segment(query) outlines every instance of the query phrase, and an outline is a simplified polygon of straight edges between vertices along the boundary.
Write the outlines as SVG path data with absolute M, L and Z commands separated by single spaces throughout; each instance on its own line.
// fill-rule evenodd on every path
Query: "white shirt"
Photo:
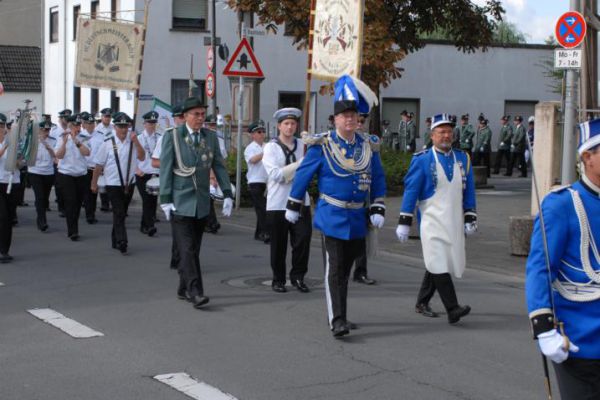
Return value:
M 13 172 L 6 171 L 5 166 L 8 154 L 6 150 L 0 159 L 0 183 L 8 183 L 12 174 L 12 178 L 13 176 L 12 183 L 20 183 L 20 172 L 18 168 L 15 168 L 15 171 Z M 0 148 L 4 148 L 8 146 L 8 136 L 5 136 L 4 141 L 0 144 Z
M 142 134 L 138 136 L 141 145 L 145 152 L 145 157 L 144 161 L 138 163 L 138 168 L 145 174 L 159 174 L 159 168 L 153 168 L 151 164 L 151 158 L 159 144 L 162 135 L 156 132 L 150 135 L 145 130 Z
M 40 140 L 37 151 L 35 165 L 28 167 L 28 173 L 31 173 L 41 175 L 54 175 L 54 159 L 46 147 L 45 144 L 51 148 L 55 147 L 56 140 L 51 137 L 47 137 L 44 141 Z
M 107 139 L 114 135 L 114 128 L 112 124 L 110 124 L 106 126 L 101 123 L 99 123 L 96 127 L 96 131 L 100 132 L 104 137 L 104 139 Z
M 82 155 L 79 148 L 78 149 L 70 134 L 67 134 L 67 140 L 65 153 L 63 158 L 58 161 L 58 172 L 62 174 L 76 177 L 86 175 L 87 173 L 87 164 L 86 157 Z M 64 137 L 60 137 L 57 141 L 54 148 L 55 154 L 60 149 L 63 144 Z M 80 133 L 77 137 L 78 141 L 82 142 L 88 137 Z M 85 144 L 81 144 L 83 145 L 88 146 Z
M 286 206 L 290 191 L 292 186 L 292 182 L 285 183 L 285 179 L 281 170 L 285 165 L 286 160 L 285 155 L 279 144 L 273 141 L 266 144 L 264 148 L 264 153 L 262 162 L 268 176 L 267 203 L 267 211 L 282 210 L 286 210 Z M 304 144 L 299 140 L 295 138 L 297 146 L 294 153 L 298 162 L 304 155 Z M 305 197 L 305 205 L 309 205 L 310 201 L 307 193 Z
M 95 163 L 104 167 L 104 173 L 105 181 L 107 186 L 122 186 L 113 148 L 113 143 L 111 139 L 106 139 L 96 155 Z M 131 182 L 135 175 L 135 171 L 137 163 L 137 152 L 134 145 L 132 147 L 129 133 L 123 142 L 115 134 L 114 139 L 116 144 L 121 170 L 121 174 L 125 182 L 123 183 Z M 129 157 L 130 147 L 131 149 L 131 162 L 129 168 L 129 176 L 127 179 L 127 164 Z
M 152 154 L 151 158 L 154 159 L 160 160 L 161 151 L 162 147 L 162 141 L 164 137 L 164 134 L 158 138 L 158 139 L 154 150 Z
M 96 164 L 95 162 L 96 156 L 100 148 L 103 144 L 105 139 L 104 135 L 98 130 L 94 130 L 92 134 L 91 138 L 86 145 L 90 148 L 90 156 L 86 157 L 88 168 L 95 168 Z
M 53 138 L 57 141 L 60 140 L 61 137 L 64 132 L 64 129 L 59 125 L 53 125 L 51 128 L 49 135 L 49 136 Z
M 264 150 L 265 144 L 261 145 L 254 141 L 253 140 L 246 148 L 244 152 L 244 157 L 248 166 L 247 179 L 248 183 L 266 183 L 268 179 L 268 176 L 266 171 L 261 160 L 255 163 L 251 163 L 250 159 L 257 155 L 262 154 Z

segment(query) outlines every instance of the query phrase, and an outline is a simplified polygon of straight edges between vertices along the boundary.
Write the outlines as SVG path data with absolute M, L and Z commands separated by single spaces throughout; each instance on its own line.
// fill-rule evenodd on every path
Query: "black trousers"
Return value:
M 286 260 L 288 240 L 289 235 L 292 251 L 292 267 L 289 274 L 290 280 L 302 280 L 307 273 L 310 249 L 310 243 L 312 235 L 312 225 L 310 207 L 302 207 L 300 219 L 294 224 L 289 223 L 285 218 L 285 211 L 267 211 L 267 216 L 271 230 L 270 253 L 271 266 L 273 274 L 273 283 L 286 283 Z
M 503 160 L 506 160 L 507 169 L 510 163 L 510 150 L 500 150 L 500 148 L 497 152 L 495 161 L 494 174 L 498 174 L 500 170 L 501 166 Z
M 110 204 L 109 199 L 107 193 L 100 193 L 101 207 L 102 210 L 107 210 L 110 208 Z
M 327 236 L 322 236 L 322 243 L 323 253 L 325 268 L 325 281 L 326 297 L 328 312 L 328 319 L 331 328 L 336 320 L 347 321 L 347 302 L 348 282 L 352 265 L 361 254 L 366 254 L 366 244 L 364 238 L 351 240 L 343 240 Z
M 510 176 L 512 175 L 514 165 L 515 166 L 520 167 L 521 172 L 521 176 L 526 177 L 527 175 L 527 164 L 525 158 L 525 152 L 512 152 L 510 160 L 509 165 L 507 169 L 507 175 Z
M 49 206 L 49 199 L 51 190 L 55 180 L 55 175 L 42 175 L 29 173 L 29 181 L 32 186 L 35 198 L 35 206 L 36 210 L 38 227 L 47 224 L 46 213 Z
M 28 174 L 27 167 L 24 167 L 19 170 L 20 180 L 20 184 L 16 187 L 11 188 L 15 193 L 17 204 L 19 206 L 25 205 L 24 199 L 25 191 L 26 187 L 30 187 L 28 178 Z
M 12 223 L 16 216 L 16 210 L 18 198 L 14 190 L 19 189 L 20 185 L 13 183 L 11 189 L 11 193 L 7 195 L 7 190 L 8 184 L 4 183 L 0 183 L 0 254 L 4 255 L 8 254 L 11 246 L 13 225 Z
M 98 194 L 91 191 L 91 184 L 93 173 L 93 169 L 88 169 L 87 178 L 87 187 L 84 200 L 84 205 L 86 217 L 87 220 L 91 220 L 95 219 L 95 215 L 97 206 L 97 198 Z
M 587 359 L 569 358 L 561 364 L 554 364 L 554 367 L 562 400 L 596 400 L 600 399 L 600 359 Z
M 141 176 L 136 176 L 136 185 L 139 193 L 142 199 L 142 211 L 141 228 L 150 228 L 155 226 L 157 204 L 158 196 L 154 195 L 150 195 L 146 190 L 146 185 L 147 181 L 151 179 L 153 175 L 151 174 L 145 174 Z
M 487 175 L 489 178 L 491 174 L 490 161 L 490 152 L 488 151 L 483 152 L 477 151 L 474 156 L 473 165 L 478 166 L 483 166 L 487 167 Z
M 178 270 L 180 275 L 180 286 L 185 286 L 189 296 L 202 296 L 204 295 L 199 256 L 204 228 L 206 224 L 206 217 L 200 218 L 172 215 L 173 227 L 173 235 L 180 257 L 179 266 Z
M 112 246 L 115 248 L 121 243 L 127 244 L 128 241 L 125 222 L 128 209 L 133 193 L 133 188 L 130 186 L 127 194 L 122 186 L 110 186 L 106 185 L 106 192 L 112 207 L 113 221 L 113 225 L 111 235 Z
M 206 226 L 210 229 L 216 229 L 220 226 L 217 217 L 213 198 L 210 198 L 210 205 L 209 212 L 205 226 Z
M 173 220 L 171 220 L 172 240 L 171 255 L 170 268 L 173 269 L 178 269 L 180 261 L 180 257 L 177 245 L 175 234 L 175 229 Z
M 269 233 L 267 224 L 266 211 L 266 199 L 265 195 L 266 189 L 266 183 L 250 183 L 248 185 L 252 201 L 255 211 L 257 219 L 254 237 L 259 239 L 261 235 L 268 235 Z
M 61 189 L 61 183 L 59 179 L 58 178 L 59 174 L 58 170 L 57 165 L 54 166 L 55 172 L 55 185 L 54 189 L 55 193 L 55 201 L 57 205 L 59 212 L 64 212 L 65 208 L 63 195 Z
M 437 290 L 444 306 L 447 311 L 453 310 L 454 308 L 458 307 L 458 301 L 452 279 L 449 273 L 437 274 L 433 274 L 426 270 L 418 295 L 416 304 L 428 304 Z
M 358 255 L 355 261 L 355 266 L 353 276 L 354 280 L 358 279 L 363 276 L 368 276 L 367 271 L 367 260 L 366 247 L 365 245 L 364 252 Z
M 60 191 L 64 200 L 64 207 L 67 224 L 68 236 L 78 234 L 78 222 L 83 202 L 87 188 L 87 175 L 79 176 L 76 177 L 59 173 L 57 181 L 61 187 Z

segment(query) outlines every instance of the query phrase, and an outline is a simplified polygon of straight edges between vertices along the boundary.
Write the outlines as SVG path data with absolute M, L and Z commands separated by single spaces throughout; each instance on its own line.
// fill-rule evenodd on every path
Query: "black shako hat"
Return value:
M 334 103 L 334 115 L 337 115 L 344 112 L 349 111 L 353 111 L 358 113 L 358 103 L 354 100 L 339 100 Z

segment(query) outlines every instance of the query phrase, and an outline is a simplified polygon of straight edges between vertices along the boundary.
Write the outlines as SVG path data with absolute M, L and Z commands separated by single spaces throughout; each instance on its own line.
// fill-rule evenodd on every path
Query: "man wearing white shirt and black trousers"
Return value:
M 98 221 L 95 217 L 97 198 L 97 194 L 91 191 L 91 182 L 95 165 L 94 158 L 99 148 L 102 144 L 104 140 L 102 134 L 95 130 L 95 119 L 93 115 L 87 112 L 82 112 L 80 116 L 83 128 L 81 133 L 84 138 L 83 143 L 90 149 L 90 155 L 86 157 L 87 168 L 86 185 L 87 188 L 84 199 L 84 205 L 86 217 L 88 224 L 96 224 Z
M 100 111 L 101 118 L 99 122 L 96 127 L 96 131 L 100 133 L 104 138 L 103 140 L 107 139 L 114 135 L 114 127 L 112 123 L 111 124 L 113 112 L 112 108 L 105 108 Z M 100 195 L 101 203 L 100 210 L 106 212 L 110 211 L 110 205 L 107 193 L 101 193 Z
M 130 117 L 124 113 L 120 113 L 113 122 L 115 129 L 115 134 L 104 141 L 96 156 L 96 165 L 92 181 L 92 191 L 96 192 L 98 189 L 97 182 L 100 175 L 105 174 L 106 190 L 112 207 L 113 217 L 113 226 L 111 234 L 112 247 L 119 250 L 123 254 L 127 253 L 128 242 L 125 221 L 128 208 L 133 192 L 133 182 L 137 161 L 145 160 L 145 153 L 134 132 L 129 133 Z
M 158 196 L 150 194 L 146 191 L 146 183 L 154 176 L 158 176 L 160 169 L 152 167 L 152 155 L 156 148 L 160 134 L 156 132 L 156 126 L 159 115 L 156 111 L 151 111 L 143 115 L 144 123 L 144 131 L 138 138 L 139 141 L 145 152 L 145 159 L 138 164 L 136 180 L 136 185 L 139 193 L 142 199 L 142 207 L 141 232 L 153 237 L 157 230 L 155 226 L 156 215 L 156 211 Z
M 305 294 L 309 289 L 304 282 L 304 277 L 307 273 L 312 229 L 309 194 L 306 194 L 298 222 L 294 224 L 289 223 L 285 218 L 286 207 L 294 176 L 304 154 L 304 145 L 301 140 L 294 137 L 301 114 L 301 110 L 294 108 L 284 108 L 277 111 L 273 116 L 278 122 L 279 137 L 265 145 L 262 161 L 268 176 L 267 209 L 267 217 L 270 228 L 271 266 L 273 273 L 272 287 L 273 291 L 280 293 L 286 292 L 286 259 L 288 239 L 288 234 L 291 240 L 292 254 L 292 268 L 289 274 L 292 285 Z
M 73 242 L 79 240 L 78 222 L 83 202 L 87 188 L 87 165 L 86 156 L 89 156 L 90 152 L 89 148 L 83 143 L 85 136 L 81 134 L 81 122 L 80 115 L 73 115 L 68 118 L 67 131 L 64 132 L 58 141 L 55 148 L 55 154 L 58 161 L 58 171 L 57 182 L 60 186 L 60 191 L 64 200 L 65 214 L 67 222 L 68 236 Z
M 248 166 L 247 178 L 248 186 L 257 218 L 256 226 L 254 236 L 255 240 L 260 240 L 269 243 L 270 237 L 266 219 L 266 199 L 265 195 L 268 176 L 262 162 L 264 148 L 265 126 L 261 120 L 250 125 L 248 130 L 253 140 L 246 148 L 244 152 L 244 157 Z
M 32 186 L 35 197 L 35 205 L 37 216 L 37 226 L 40 231 L 45 232 L 48 228 L 46 213 L 49 206 L 49 198 L 51 190 L 55 180 L 54 162 L 55 158 L 54 148 L 56 140 L 48 135 L 52 124 L 48 121 L 44 121 L 39 124 L 39 142 L 36 157 L 35 164 L 28 169 L 29 180 Z
M 4 114 L 0 113 L 0 263 L 10 263 L 14 258 L 8 254 L 11 246 L 12 238 L 13 221 L 16 215 L 17 199 L 14 190 L 20 183 L 20 174 L 17 168 L 12 172 L 6 170 L 6 163 L 8 156 L 9 142 L 6 127 L 7 118 Z M 12 191 L 8 191 L 9 182 L 12 182 Z

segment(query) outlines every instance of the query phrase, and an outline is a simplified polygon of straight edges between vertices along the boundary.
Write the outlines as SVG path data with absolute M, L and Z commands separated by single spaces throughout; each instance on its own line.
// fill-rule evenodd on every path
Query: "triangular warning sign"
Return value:
M 223 72 L 223 75 L 228 76 L 239 76 L 248 77 L 263 78 L 264 75 L 260 66 L 249 43 L 246 38 L 243 38 L 231 57 Z

